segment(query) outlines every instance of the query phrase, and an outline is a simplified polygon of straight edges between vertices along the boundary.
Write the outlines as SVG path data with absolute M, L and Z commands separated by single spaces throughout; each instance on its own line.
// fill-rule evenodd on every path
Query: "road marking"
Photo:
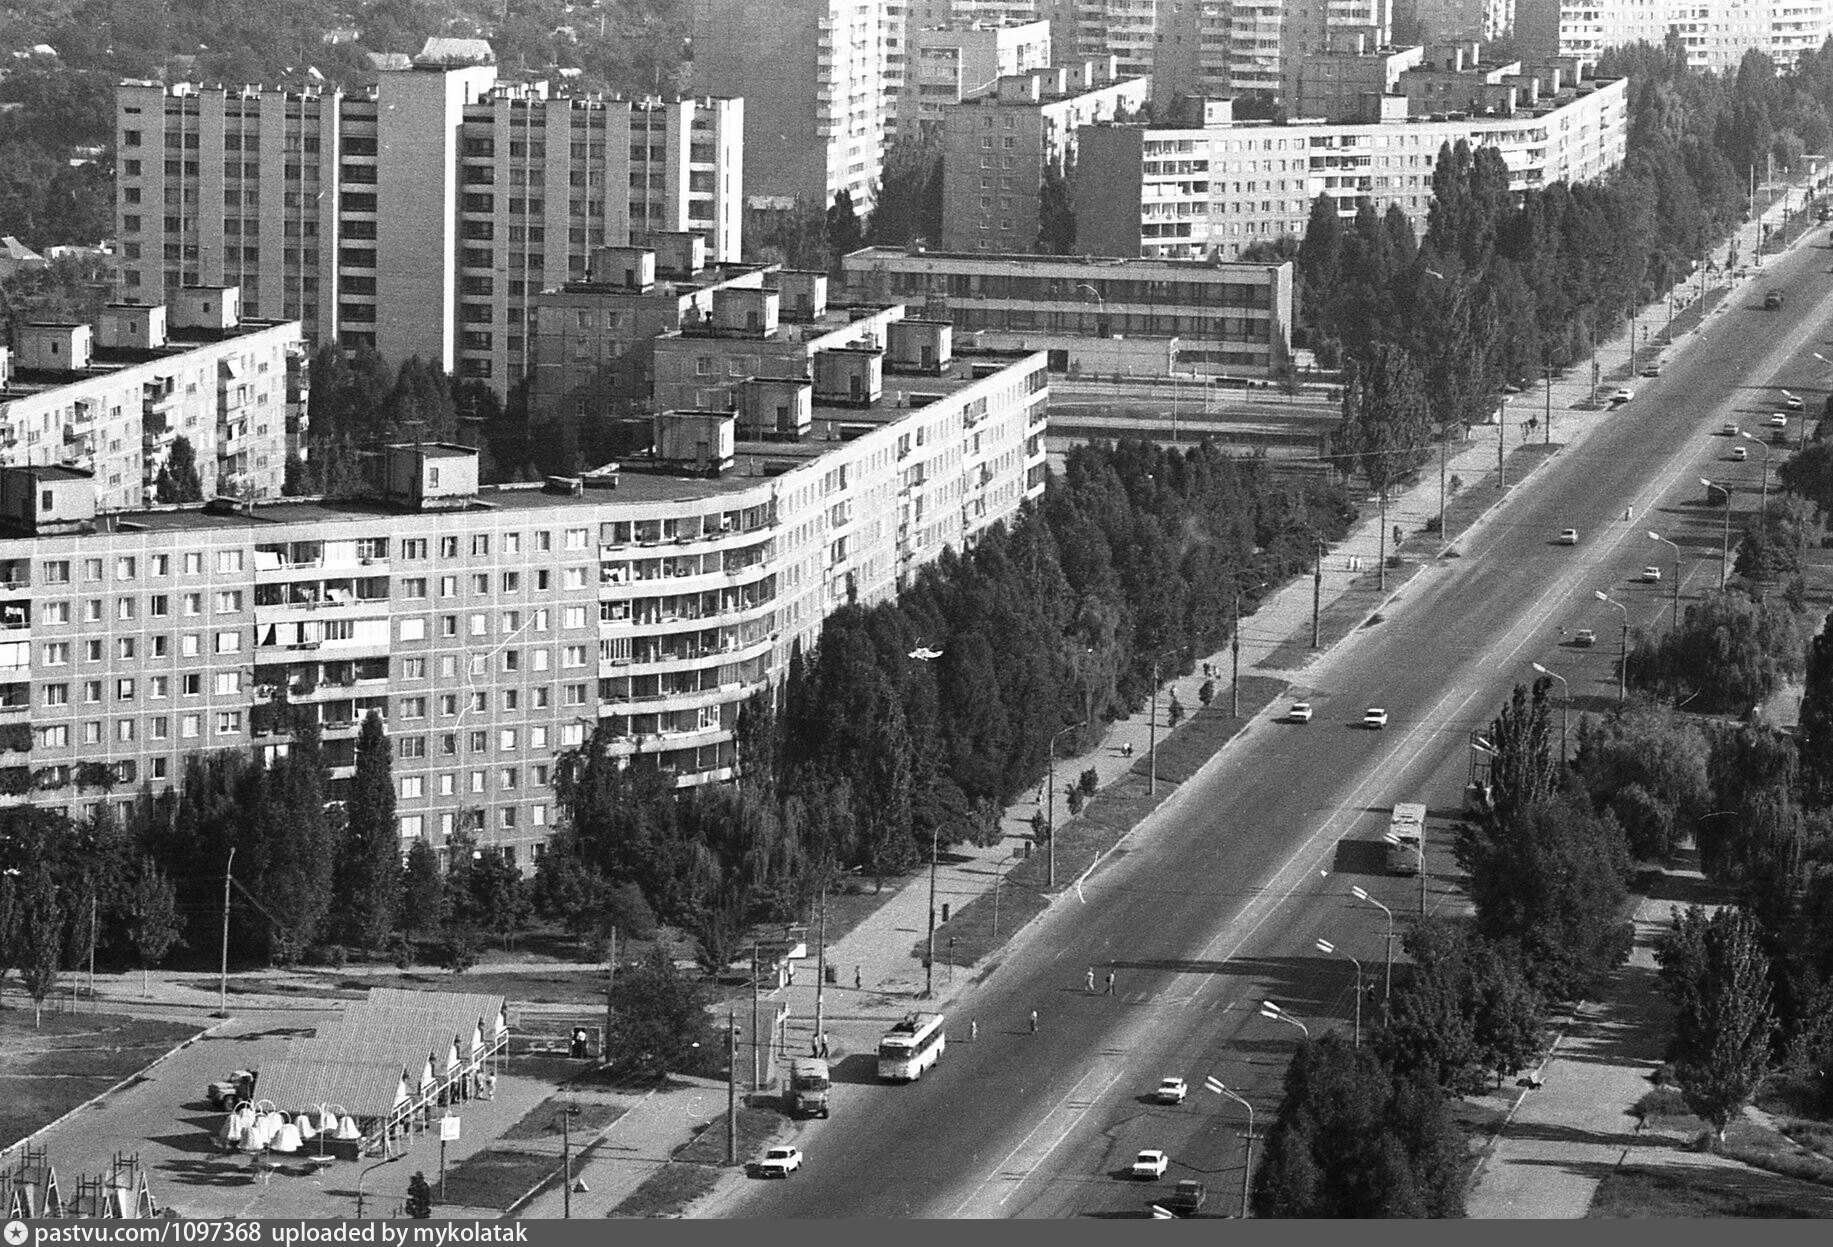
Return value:
M 1126 1072 L 1124 1059 L 1098 1061 L 1045 1115 L 1036 1127 L 1029 1133 L 993 1168 L 993 1175 L 981 1183 L 949 1216 L 956 1218 L 972 1215 L 964 1211 L 996 1183 L 1006 1184 L 1009 1188 L 993 1207 L 1002 1207 Z M 1037 1142 L 1038 1136 L 1055 1123 L 1061 1126 L 1044 1145 Z

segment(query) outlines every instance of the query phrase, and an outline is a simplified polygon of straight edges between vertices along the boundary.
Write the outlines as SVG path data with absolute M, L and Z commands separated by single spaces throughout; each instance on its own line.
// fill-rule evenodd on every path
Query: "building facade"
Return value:
M 904 14 L 890 12 L 889 0 L 793 0 L 769 5 L 742 0 L 695 0 L 693 79 L 696 91 L 743 98 L 745 111 L 744 188 L 750 196 L 795 199 L 824 208 L 844 189 L 860 212 L 868 210 L 882 171 L 888 129 L 897 86 L 890 72 L 891 41 L 903 39 Z
M 948 319 L 962 336 L 998 349 L 1047 351 L 1052 370 L 1084 373 L 1164 375 L 1171 372 L 1259 379 L 1279 376 L 1291 359 L 1292 265 L 1216 264 L 1190 261 L 945 253 L 875 246 L 844 257 L 845 297 L 856 303 L 899 301 L 924 308 L 924 316 Z
M 1001 77 L 1044 68 L 1052 63 L 1049 23 L 1033 21 L 1013 24 L 975 24 L 911 29 L 904 80 L 899 90 L 896 120 L 898 134 L 913 132 L 920 126 L 941 126 L 947 107 L 992 90 Z
M 941 248 L 956 251 L 1018 252 L 1034 249 L 1040 237 L 1040 188 L 1048 167 L 1065 176 L 1074 166 L 1076 137 L 1081 128 L 1138 111 L 1150 99 L 1150 79 L 1118 77 L 1116 59 L 1108 57 L 1070 63 L 1041 71 L 1001 78 L 995 91 L 945 109 L 942 136 L 943 200 Z
M 699 232 L 715 260 L 737 260 L 742 204 L 743 102 L 731 99 L 627 100 L 551 93 L 544 82 L 500 83 L 486 45 L 434 40 L 410 68 L 381 73 L 372 94 L 127 82 L 117 90 L 117 214 L 124 299 L 156 303 L 184 284 L 238 284 L 248 314 L 299 318 L 310 341 L 374 347 L 395 365 L 414 355 L 506 393 L 529 366 L 524 321 L 530 293 L 584 274 L 591 248 L 668 232 Z
M 1685 48 L 1688 67 L 1720 73 L 1735 72 L 1745 53 L 1754 50 L 1768 54 L 1780 68 L 1792 67 L 1804 52 L 1817 51 L 1833 33 L 1833 3 L 1823 0 L 1641 0 L 1588 0 L 1584 3 L 1558 2 L 1558 54 L 1594 60 L 1605 50 L 1643 40 L 1660 47 L 1672 30 Z
M 154 484 L 179 436 L 190 442 L 204 496 L 272 497 L 281 494 L 289 452 L 303 454 L 308 384 L 305 351 L 298 322 L 243 322 L 237 313 L 234 288 L 183 289 L 172 306 L 109 305 L 98 323 L 24 323 L 17 328 L 14 349 L 0 348 L 0 465 L 61 465 L 93 474 L 95 505 L 104 512 L 136 511 L 154 501 Z
M 1519 191 L 1601 177 L 1623 161 L 1628 129 L 1625 80 L 1588 79 L 1567 87 L 1569 65 L 1530 70 L 1511 88 L 1518 103 L 1493 115 L 1439 113 L 1373 122 L 1235 122 L 1228 101 L 1207 101 L 1204 125 L 1178 128 L 1107 124 L 1082 129 L 1076 170 L 1077 250 L 1168 258 L 1238 257 L 1247 247 L 1286 236 L 1302 237 L 1313 201 L 1321 194 L 1335 199 L 1345 220 L 1353 217 L 1358 198 L 1368 196 L 1379 211 L 1396 204 L 1422 232 L 1431 200 L 1432 167 L 1442 146 L 1461 142 L 1498 149 L 1510 171 L 1511 188 Z
M 403 846 L 421 837 L 440 847 L 462 832 L 530 869 L 555 820 L 555 759 L 604 724 L 614 753 L 691 785 L 732 776 L 738 709 L 784 671 L 792 645 L 812 643 L 832 609 L 891 598 L 902 578 L 946 548 L 965 549 L 1044 489 L 1045 361 L 1042 354 L 951 356 L 946 325 L 914 322 L 903 335 L 817 355 L 810 372 L 771 391 L 807 418 L 799 430 L 773 422 L 774 407 L 657 416 L 651 450 L 615 471 L 527 486 L 478 487 L 475 452 L 443 444 L 393 446 L 375 497 L 156 509 L 108 517 L 96 509 L 94 476 L 66 466 L 0 468 L 0 805 L 41 804 L 75 813 L 180 779 L 185 755 L 205 750 L 284 750 L 292 711 L 317 719 L 335 786 L 353 775 L 356 732 L 372 709 L 387 721 Z M 884 379 L 904 370 L 926 401 L 886 402 Z
M 1412 15 L 1418 25 L 1416 36 L 1424 42 L 1480 41 L 1487 42 L 1508 37 L 1514 33 L 1515 17 L 1515 0 L 1411 0 Z

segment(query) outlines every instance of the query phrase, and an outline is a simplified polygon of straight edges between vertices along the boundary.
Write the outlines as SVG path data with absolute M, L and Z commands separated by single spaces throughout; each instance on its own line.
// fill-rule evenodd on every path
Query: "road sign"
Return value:
M 453 1115 L 447 1115 L 438 1119 L 439 1131 L 440 1142 L 455 1142 L 460 1140 L 460 1117 Z

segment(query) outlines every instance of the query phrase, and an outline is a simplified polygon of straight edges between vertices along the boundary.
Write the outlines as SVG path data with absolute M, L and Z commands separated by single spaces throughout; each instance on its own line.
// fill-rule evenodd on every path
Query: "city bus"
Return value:
M 1398 803 L 1393 806 L 1388 835 L 1387 869 L 1390 874 L 1417 875 L 1422 867 L 1426 806 L 1422 803 Z
M 881 1038 L 878 1048 L 878 1074 L 881 1080 L 906 1082 L 918 1080 L 925 1069 L 939 1061 L 945 1049 L 944 1016 L 938 1013 L 910 1012 Z

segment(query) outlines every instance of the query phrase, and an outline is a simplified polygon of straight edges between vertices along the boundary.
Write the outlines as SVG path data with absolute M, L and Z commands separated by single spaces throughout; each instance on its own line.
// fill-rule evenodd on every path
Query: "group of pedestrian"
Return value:
M 1095 968 L 1091 966 L 1087 970 L 1085 982 L 1087 994 L 1095 994 L 1096 988 L 1096 973 Z M 1105 984 L 1105 995 L 1114 995 L 1116 988 L 1116 975 L 1111 969 L 1106 973 Z
M 825 1031 L 816 1036 L 811 1036 L 811 1058 L 828 1059 L 830 1055 L 829 1037 Z

